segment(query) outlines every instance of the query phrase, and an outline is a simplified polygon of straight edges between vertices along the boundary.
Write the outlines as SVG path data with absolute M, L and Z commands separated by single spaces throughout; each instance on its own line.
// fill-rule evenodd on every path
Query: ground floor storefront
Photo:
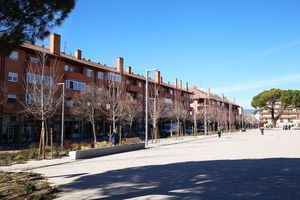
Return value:
M 33 144 L 40 142 L 39 141 L 41 130 L 41 121 L 35 119 L 31 116 L 24 116 L 20 114 L 7 114 L 2 117 L 1 123 L 0 144 L 18 144 L 26 146 Z M 88 141 L 93 138 L 93 134 L 92 125 L 81 117 L 79 116 L 67 115 L 69 116 L 65 116 L 64 123 L 64 140 L 79 141 Z M 48 120 L 45 126 L 46 132 L 46 142 L 49 141 L 50 130 L 52 129 L 53 133 L 53 141 L 57 143 L 61 142 L 61 130 L 62 126 L 61 115 L 58 115 L 49 120 Z M 130 137 L 138 136 L 144 129 L 144 123 L 142 119 L 138 119 L 133 123 L 131 127 L 128 123 L 117 123 L 117 131 L 121 131 L 123 136 Z M 112 122 L 108 121 L 105 117 L 99 117 L 95 122 L 97 140 L 108 140 L 109 135 L 112 131 Z

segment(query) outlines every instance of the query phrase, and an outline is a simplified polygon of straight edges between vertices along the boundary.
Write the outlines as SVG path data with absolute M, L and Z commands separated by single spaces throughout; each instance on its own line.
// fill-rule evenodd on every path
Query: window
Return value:
M 170 88 L 169 92 L 172 96 L 173 94 L 173 90 L 171 89 Z
M 137 99 L 143 99 L 143 94 L 137 94 Z
M 8 94 L 8 100 L 7 98 L 8 103 L 16 103 L 17 97 L 17 96 L 12 94 Z
M 39 59 L 34 57 L 30 57 L 30 63 L 33 64 L 38 64 L 39 63 Z
M 66 88 L 69 89 L 78 90 L 80 91 L 85 90 L 86 86 L 86 83 L 81 82 L 72 80 L 66 80 Z
M 87 77 L 92 77 L 93 75 L 93 70 L 89 69 L 87 69 L 86 74 Z
M 40 94 L 37 92 L 33 92 L 31 93 L 27 93 L 27 97 L 26 100 L 28 104 L 35 104 L 33 103 L 37 104 L 39 104 L 43 101 L 42 100 L 41 94 Z
M 18 82 L 18 74 L 13 72 L 9 72 L 8 77 L 8 81 L 13 82 Z
M 116 82 L 120 82 L 121 80 L 120 74 L 112 72 L 108 72 L 107 75 L 107 80 Z
M 28 83 L 41 85 L 43 82 L 43 85 L 47 85 L 51 86 L 53 83 L 53 78 L 50 76 L 43 75 L 45 76 L 43 76 L 39 74 L 29 73 L 30 72 L 26 73 L 26 80 Z
M 16 51 L 15 51 L 11 52 L 11 54 L 9 55 L 9 59 L 12 60 L 18 60 L 19 56 L 19 53 Z
M 65 65 L 64 70 L 67 72 L 73 72 L 74 70 L 74 66 Z
M 64 71 L 67 71 L 65 72 L 69 71 L 69 66 L 67 65 L 64 66 Z
M 73 103 L 71 100 L 66 100 L 65 103 L 66 107 L 72 107 Z
M 170 104 L 172 103 L 172 99 L 166 98 L 165 99 L 165 103 Z
M 138 82 L 138 87 L 142 88 L 142 82 Z
M 17 117 L 15 115 L 11 115 L 9 121 L 12 122 L 16 122 L 17 121 Z
M 130 85 L 131 83 L 132 82 L 128 79 L 126 79 L 126 85 Z
M 103 80 L 104 76 L 104 73 L 102 72 L 98 72 L 98 78 L 99 80 Z

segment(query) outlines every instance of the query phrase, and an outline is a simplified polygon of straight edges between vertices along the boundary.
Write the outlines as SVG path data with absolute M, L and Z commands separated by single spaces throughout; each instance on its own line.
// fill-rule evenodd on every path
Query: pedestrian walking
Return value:
M 110 137 L 110 142 L 114 145 L 116 145 L 116 138 L 117 132 L 116 134 L 116 129 L 114 129 Z
M 261 123 L 259 128 L 261 132 L 262 135 L 264 135 L 264 127 L 263 123 Z
M 291 128 L 291 125 L 288 125 L 288 129 L 290 132 Z
M 220 139 L 222 132 L 222 126 L 220 125 L 218 125 L 218 136 Z

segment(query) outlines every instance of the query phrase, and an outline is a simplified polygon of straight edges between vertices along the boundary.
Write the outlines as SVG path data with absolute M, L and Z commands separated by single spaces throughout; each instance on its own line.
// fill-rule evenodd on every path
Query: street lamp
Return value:
M 62 117 L 61 126 L 61 147 L 63 147 L 64 133 L 64 107 L 65 91 L 65 83 L 63 82 L 61 83 L 56 84 L 58 85 L 62 85 L 63 89 L 63 93 L 62 104 L 62 115 L 61 119 Z
M 207 135 L 207 97 L 205 93 L 204 102 L 204 134 Z
M 146 89 L 145 94 L 145 102 L 146 100 L 145 105 L 145 147 L 149 146 L 148 145 L 148 80 L 149 72 L 152 71 L 157 71 L 157 69 L 147 69 L 146 72 L 146 82 L 145 91 Z

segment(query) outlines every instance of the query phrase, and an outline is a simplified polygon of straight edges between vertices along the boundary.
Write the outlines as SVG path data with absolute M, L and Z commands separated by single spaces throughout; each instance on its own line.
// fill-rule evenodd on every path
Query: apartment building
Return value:
M 290 125 L 294 127 L 300 127 L 300 109 L 298 108 L 297 108 L 290 107 L 285 110 L 277 121 L 276 126 L 276 127 L 281 128 L 286 125 Z M 263 121 L 266 127 L 270 127 L 272 126 L 271 113 L 267 110 L 261 110 L 263 111 L 259 111 L 260 116 L 260 120 Z M 278 106 L 276 110 L 275 108 L 275 116 L 280 112 L 278 108 Z
M 233 100 L 233 102 L 228 99 L 222 93 L 222 97 L 212 93 L 209 88 L 208 92 L 204 92 L 196 87 L 193 87 L 189 89 L 194 93 L 194 99 L 191 105 L 195 113 L 195 117 L 200 125 L 204 125 L 205 118 L 207 122 L 207 130 L 212 131 L 217 130 L 218 124 L 222 124 L 225 129 L 230 130 L 235 130 L 241 127 L 242 120 L 242 108 L 237 104 Z
M 92 131 L 90 125 L 84 122 L 81 116 L 77 115 L 72 112 L 72 94 L 84 90 L 90 84 L 95 84 L 101 88 L 107 81 L 112 81 L 119 82 L 123 80 L 126 86 L 127 95 L 132 97 L 142 104 L 145 102 L 145 85 L 146 79 L 144 76 L 134 73 L 131 66 L 125 67 L 123 58 L 119 57 L 116 62 L 116 66 L 109 66 L 83 58 L 81 50 L 76 50 L 74 55 L 69 55 L 61 51 L 61 36 L 57 34 L 50 34 L 50 48 L 27 43 L 23 44 L 9 55 L 1 59 L 1 85 L 3 85 L 3 89 L 1 93 L 2 98 L 1 111 L 1 120 L 0 124 L 1 130 L 0 143 L 22 143 L 38 141 L 41 126 L 34 117 L 25 112 L 21 102 L 29 99 L 25 97 L 24 84 L 32 84 L 31 77 L 38 79 L 40 75 L 31 73 L 28 69 L 30 65 L 36 64 L 40 61 L 36 52 L 43 52 L 47 54 L 49 58 L 47 61 L 47 67 L 57 66 L 57 72 L 59 76 L 62 76 L 62 80 L 65 84 L 65 88 L 69 95 L 65 98 L 65 111 L 64 130 L 66 139 L 80 139 L 92 137 Z M 189 89 L 187 84 L 184 88 L 182 82 L 175 79 L 174 85 L 164 81 L 159 71 L 156 71 L 154 78 L 149 78 L 149 84 L 156 87 L 157 95 L 165 99 L 165 104 L 172 104 L 176 91 L 180 91 L 180 99 L 184 108 L 190 111 L 190 104 L 192 101 L 192 93 Z M 104 116 L 96 120 L 96 130 L 98 138 L 107 134 L 110 123 Z M 60 135 L 61 121 L 61 115 L 59 111 L 47 126 L 53 127 L 57 141 Z M 50 82 L 53 77 L 48 77 Z M 153 87 L 149 87 L 151 91 Z

